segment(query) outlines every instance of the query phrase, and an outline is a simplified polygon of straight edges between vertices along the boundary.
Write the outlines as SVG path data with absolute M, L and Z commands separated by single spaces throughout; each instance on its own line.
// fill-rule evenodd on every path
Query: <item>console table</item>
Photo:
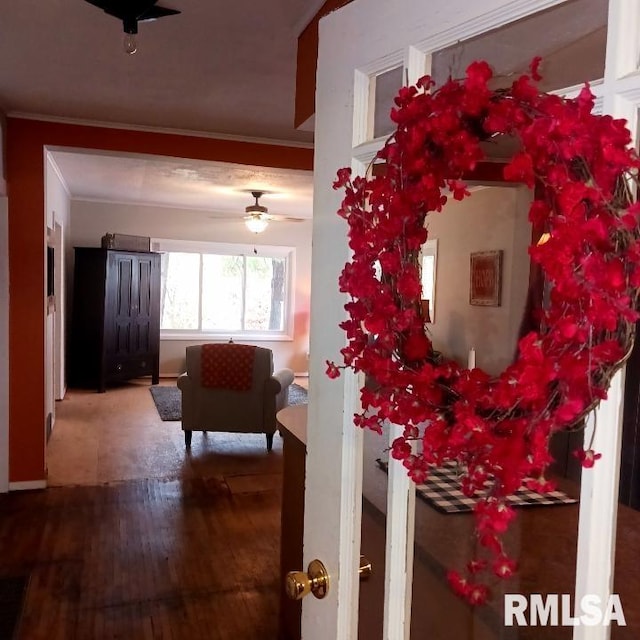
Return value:
M 284 590 L 284 576 L 290 571 L 303 569 L 304 500 L 305 482 L 307 415 L 307 405 L 292 405 L 276 413 L 280 432 L 283 438 L 283 489 L 281 523 L 281 560 L 280 564 L 281 582 L 279 640 L 300 640 L 301 632 L 301 602 L 288 599 Z

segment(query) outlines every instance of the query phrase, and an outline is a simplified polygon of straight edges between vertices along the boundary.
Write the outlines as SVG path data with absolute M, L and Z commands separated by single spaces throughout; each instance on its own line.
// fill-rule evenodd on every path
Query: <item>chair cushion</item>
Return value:
M 226 389 L 241 391 L 247 391 L 251 389 L 253 381 L 253 373 L 255 354 L 255 346 L 229 343 L 231 344 L 208 344 L 202 345 L 201 358 L 201 382 L 203 387 Z

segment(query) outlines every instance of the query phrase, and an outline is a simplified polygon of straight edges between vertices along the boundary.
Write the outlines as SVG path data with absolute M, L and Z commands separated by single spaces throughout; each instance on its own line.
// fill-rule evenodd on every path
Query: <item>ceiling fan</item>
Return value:
M 268 208 L 259 203 L 259 199 L 268 192 L 260 190 L 251 190 L 250 192 L 256 202 L 244 208 L 246 214 L 243 218 L 248 229 L 254 233 L 260 233 L 264 231 L 270 222 L 286 221 L 295 222 L 301 222 L 306 219 L 281 215 L 273 215 L 268 213 Z M 222 215 L 211 215 L 212 218 L 227 218 L 230 216 Z
M 165 16 L 180 14 L 179 10 L 162 7 L 157 5 L 157 0 L 84 0 L 90 4 L 102 9 L 106 13 L 117 18 L 122 21 L 125 35 L 124 42 L 125 53 L 134 54 L 137 50 L 136 36 L 139 22 L 152 21 Z

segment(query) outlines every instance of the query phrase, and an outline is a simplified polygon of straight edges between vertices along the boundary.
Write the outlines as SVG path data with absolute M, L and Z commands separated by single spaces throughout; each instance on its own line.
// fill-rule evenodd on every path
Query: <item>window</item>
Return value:
M 274 340 L 291 339 L 292 300 L 291 291 L 293 265 L 295 252 L 293 248 L 263 246 L 255 248 L 246 246 L 166 240 L 154 240 L 153 248 L 162 253 L 161 300 L 161 339 L 221 337 L 225 338 L 238 336 L 255 340 Z

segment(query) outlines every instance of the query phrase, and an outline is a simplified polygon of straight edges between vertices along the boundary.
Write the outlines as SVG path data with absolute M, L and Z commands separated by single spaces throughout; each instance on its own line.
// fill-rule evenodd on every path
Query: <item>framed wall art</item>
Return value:
M 500 306 L 501 301 L 502 250 L 493 251 L 475 252 L 470 254 L 470 286 L 469 303 L 472 305 L 485 306 Z

